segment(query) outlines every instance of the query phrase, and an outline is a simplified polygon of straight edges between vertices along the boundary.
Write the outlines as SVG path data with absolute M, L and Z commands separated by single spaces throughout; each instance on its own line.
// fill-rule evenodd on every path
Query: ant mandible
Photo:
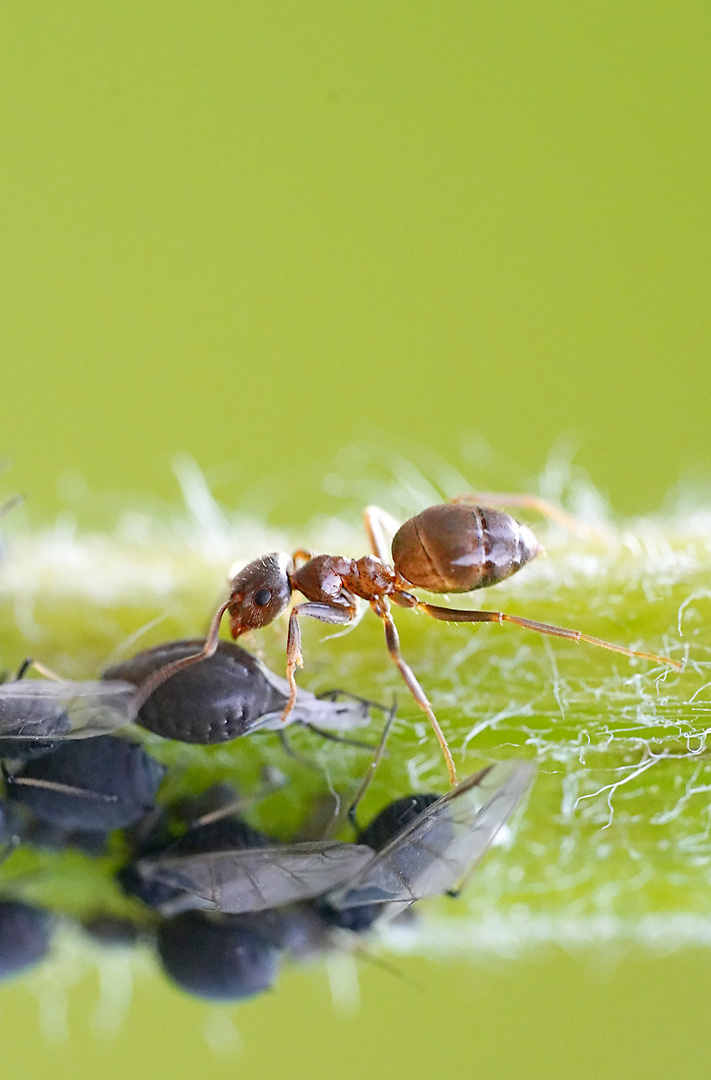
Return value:
M 202 651 L 167 665 L 149 677 L 141 688 L 140 703 L 146 700 L 157 686 L 189 664 L 208 658 L 216 652 L 221 618 L 228 611 L 232 638 L 270 624 L 288 605 L 295 590 L 307 599 L 293 607 L 289 618 L 286 654 L 290 696 L 281 718 L 285 722 L 296 701 L 295 669 L 302 666 L 300 617 L 307 616 L 328 624 L 348 625 L 357 617 L 357 598 L 366 600 L 384 625 L 387 648 L 411 694 L 428 717 L 443 752 L 451 783 L 456 783 L 456 772 L 451 752 L 427 696 L 401 654 L 398 634 L 390 609 L 390 602 L 447 622 L 509 622 L 540 633 L 584 642 L 630 656 L 667 664 L 681 671 L 681 663 L 667 657 L 640 652 L 571 630 L 496 611 L 467 610 L 434 605 L 419 600 L 411 591 L 414 587 L 434 593 L 468 592 L 496 584 L 512 575 L 542 551 L 532 531 L 503 511 L 476 504 L 480 496 L 472 495 L 426 509 L 403 524 L 393 536 L 390 566 L 382 526 L 385 514 L 376 507 L 366 507 L 363 520 L 373 553 L 356 560 L 340 556 L 316 555 L 300 549 L 291 556 L 272 552 L 249 563 L 231 580 L 229 598 L 216 610 Z M 566 514 L 535 496 L 495 495 L 488 497 L 500 505 L 517 505 L 534 509 L 567 524 L 575 524 Z

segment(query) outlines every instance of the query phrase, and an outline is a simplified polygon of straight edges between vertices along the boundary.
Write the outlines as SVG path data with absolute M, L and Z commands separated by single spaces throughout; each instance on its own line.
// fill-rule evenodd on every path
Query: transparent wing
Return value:
M 300 722 L 332 730 L 344 730 L 367 725 L 370 719 L 368 704 L 365 700 L 354 697 L 318 697 L 299 686 L 295 705 L 289 716 L 289 722 Z M 284 697 L 284 704 L 288 700 L 290 692 L 288 681 L 260 664 L 264 677 Z M 264 715 L 257 721 L 253 730 L 282 730 L 281 710 Z
M 27 680 L 0 683 L 0 741 L 43 739 L 57 739 L 80 738 L 109 733 L 131 722 L 135 715 L 136 687 L 127 682 Z
M 419 900 L 443 894 L 455 888 L 476 866 L 529 787 L 535 768 L 529 763 L 510 761 L 489 768 L 466 779 L 420 814 L 406 829 L 381 851 L 349 882 L 328 896 L 328 903 L 338 911 L 369 904 L 395 904 L 407 906 Z
M 163 910 L 182 910 L 191 907 L 209 908 L 232 914 L 261 911 L 319 896 L 353 877 L 372 859 L 372 850 L 366 846 L 335 841 L 322 841 L 233 851 L 170 856 L 139 860 L 136 865 L 144 880 L 161 883 L 179 890 L 182 894 L 175 905 L 171 901 Z

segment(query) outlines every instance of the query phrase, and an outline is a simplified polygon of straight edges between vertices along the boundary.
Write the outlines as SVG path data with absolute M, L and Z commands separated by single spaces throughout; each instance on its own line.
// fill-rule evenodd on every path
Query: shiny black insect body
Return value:
M 163 921 L 158 928 L 156 946 L 164 971 L 175 984 L 192 995 L 216 1001 L 231 1001 L 245 999 L 266 991 L 275 983 L 280 967 L 282 950 L 254 921 L 239 917 L 222 916 L 215 918 L 198 911 L 191 911 Z
M 6 794 L 9 799 L 27 809 L 37 819 L 61 830 L 100 833 L 105 833 L 128 826 L 137 821 L 155 805 L 155 797 L 165 771 L 164 767 L 147 753 L 142 746 L 120 737 L 106 735 L 90 739 L 80 739 L 67 742 L 50 752 L 27 761 L 12 772 L 6 771 Z
M 282 958 L 302 960 L 340 947 L 371 929 L 375 922 L 395 914 L 424 897 L 452 891 L 467 878 L 527 790 L 534 772 L 531 765 L 513 761 L 471 776 L 446 795 L 418 794 L 393 801 L 358 836 L 358 843 L 369 850 L 368 862 L 342 886 L 310 902 L 285 903 L 267 910 L 238 914 L 199 910 L 184 911 L 161 922 L 157 937 L 158 953 L 168 976 L 187 993 L 216 1000 L 234 1000 L 258 994 L 275 983 Z M 256 873 L 260 862 L 270 869 L 274 849 L 251 849 Z M 275 895 L 282 900 L 281 877 Z M 309 866 L 304 864 L 304 880 L 309 877 Z
M 330 908 L 342 914 L 380 904 L 380 914 L 396 915 L 417 901 L 459 890 L 488 850 L 499 832 L 530 787 L 535 770 L 529 762 L 509 761 L 488 768 L 467 778 L 434 802 L 429 795 L 423 798 L 421 809 L 402 800 L 386 808 L 359 837 L 360 842 L 369 837 L 377 851 L 372 860 L 346 884 L 324 898 Z M 391 823 L 395 829 L 388 840 Z
M 49 952 L 55 921 L 49 911 L 17 900 L 5 899 L 0 901 L 0 979 L 10 978 L 38 964 Z
M 233 914 L 263 911 L 314 898 L 325 904 L 334 922 L 348 923 L 350 916 L 339 914 L 371 905 L 387 905 L 394 914 L 418 900 L 452 890 L 479 861 L 530 785 L 533 767 L 523 762 L 504 763 L 471 776 L 441 798 L 433 795 L 413 796 L 392 803 L 359 835 L 357 844 L 332 841 L 292 844 L 273 844 L 222 849 L 208 847 L 192 853 L 178 850 L 177 845 L 152 857 L 139 859 L 134 867 L 144 882 L 176 889 L 178 895 L 161 908 L 168 913 L 189 909 L 209 909 Z M 385 912 L 385 906 L 372 915 L 371 922 Z M 352 918 L 357 923 L 366 917 L 362 912 Z
M 287 681 L 273 673 L 257 658 L 237 645 L 222 640 L 213 655 L 200 664 L 187 667 L 159 686 L 141 705 L 136 719 L 137 723 L 161 736 L 190 743 L 216 744 L 264 730 L 282 730 L 280 717 L 289 698 L 290 691 Z M 343 730 L 362 725 L 368 721 L 368 705 L 359 699 L 341 700 L 319 698 L 300 688 L 289 719 L 314 729 Z M 103 673 L 106 680 L 122 680 L 138 687 L 162 668 L 191 656 L 203 645 L 198 640 L 176 640 L 139 653 L 125 662 L 111 666 Z

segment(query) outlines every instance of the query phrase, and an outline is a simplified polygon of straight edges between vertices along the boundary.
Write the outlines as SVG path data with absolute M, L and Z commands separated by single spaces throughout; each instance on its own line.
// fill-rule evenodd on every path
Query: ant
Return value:
M 434 605 L 420 600 L 411 591 L 414 587 L 434 593 L 458 593 L 488 587 L 511 576 L 543 551 L 531 530 L 503 511 L 476 504 L 478 499 L 534 509 L 575 528 L 574 520 L 534 495 L 465 495 L 449 503 L 430 507 L 404 523 L 393 535 L 390 564 L 382 526 L 388 515 L 372 505 L 364 510 L 364 522 L 372 553 L 358 559 L 299 551 L 290 556 L 272 552 L 249 563 L 230 581 L 230 596 L 216 611 L 202 649 L 193 656 L 170 663 L 147 678 L 138 697 L 142 704 L 158 686 L 187 665 L 213 656 L 217 648 L 220 622 L 227 611 L 233 639 L 273 622 L 287 607 L 295 590 L 307 599 L 292 608 L 288 623 L 286 673 L 291 692 L 281 718 L 285 722 L 297 699 L 295 668 L 303 666 L 299 618 L 307 616 L 328 624 L 347 625 L 356 619 L 358 598 L 366 600 L 384 625 L 387 649 L 412 695 L 428 717 L 444 755 L 452 785 L 458 780 L 451 752 L 427 696 L 401 654 L 398 633 L 391 612 L 390 603 L 448 622 L 508 622 L 543 634 L 581 641 L 629 656 L 667 664 L 680 671 L 683 664 L 667 657 L 637 651 L 573 630 L 538 622 L 502 612 L 460 609 Z

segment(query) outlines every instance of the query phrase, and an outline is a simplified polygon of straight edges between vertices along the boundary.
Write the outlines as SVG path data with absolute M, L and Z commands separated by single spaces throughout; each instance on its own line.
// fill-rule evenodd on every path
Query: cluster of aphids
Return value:
M 206 641 L 170 641 L 105 671 L 101 681 L 84 683 L 18 678 L 0 685 L 0 749 L 6 794 L 0 806 L 0 830 L 8 852 L 15 846 L 77 847 L 89 855 L 103 854 L 120 830 L 125 857 L 116 884 L 136 902 L 136 919 L 118 921 L 98 915 L 85 923 L 94 935 L 150 939 L 167 974 L 185 990 L 204 997 L 231 1000 L 253 995 L 273 984 L 282 958 L 301 959 L 353 941 L 423 899 L 457 891 L 528 789 L 533 767 L 521 762 L 502 763 L 457 782 L 451 753 L 426 696 L 401 654 L 389 602 L 447 621 L 504 622 L 679 666 L 676 661 L 633 651 L 580 633 L 506 614 L 439 607 L 419 600 L 411 590 L 418 588 L 440 593 L 473 591 L 505 579 L 539 553 L 533 533 L 503 512 L 460 503 L 431 508 L 407 522 L 394 535 L 390 565 L 377 512 L 370 508 L 365 517 L 373 554 L 357 560 L 298 552 L 292 558 L 273 553 L 253 561 L 231 581 L 229 597 L 216 612 Z M 446 794 L 416 793 L 392 801 L 363 829 L 350 809 L 354 840 L 304 839 L 286 842 L 256 830 L 243 818 L 236 790 L 219 785 L 195 800 L 165 806 L 159 799 L 165 768 L 121 729 L 134 722 L 161 736 L 193 743 L 216 744 L 295 721 L 320 731 L 344 731 L 367 719 L 368 704 L 359 698 L 318 698 L 296 686 L 293 673 L 301 663 L 299 617 L 306 615 L 328 623 L 347 624 L 356 617 L 358 600 L 366 600 L 384 624 L 387 648 L 417 703 L 428 715 L 444 753 L 452 786 Z M 37 963 L 49 949 L 55 917 L 10 895 L 0 903 L 0 978 Z M 287 678 L 282 680 L 241 647 L 218 639 L 220 619 L 228 611 L 233 638 L 269 623 L 286 608 L 296 590 L 307 598 L 291 610 L 287 645 Z
M 392 801 L 363 829 L 356 825 L 354 842 L 324 839 L 285 843 L 252 827 L 242 814 L 237 792 L 229 785 L 216 785 L 198 798 L 157 805 L 166 769 L 141 744 L 116 731 L 134 720 L 157 733 L 192 742 L 215 743 L 279 725 L 289 686 L 241 647 L 223 641 L 213 656 L 166 681 L 135 711 L 145 672 L 171 659 L 192 653 L 195 641 L 166 643 L 106 672 L 104 681 L 83 683 L 20 679 L 0 685 L 0 753 L 4 761 L 5 797 L 0 807 L 2 838 L 7 846 L 24 844 L 56 849 L 75 847 L 92 857 L 104 854 L 111 835 L 121 830 L 126 857 L 116 875 L 118 885 L 144 913 L 132 920 L 92 916 L 85 927 L 95 935 L 152 941 L 165 972 L 189 993 L 228 1001 L 256 994 L 273 984 L 282 958 L 303 959 L 345 944 L 423 899 L 454 890 L 486 850 L 528 787 L 533 769 L 520 761 L 500 764 L 468 778 L 445 794 L 419 793 Z M 55 920 L 49 913 L 14 898 L 0 902 L 0 976 L 7 977 L 39 961 L 47 953 Z M 368 706 L 360 700 L 318 698 L 300 689 L 290 719 L 318 729 L 343 729 L 362 722 Z

